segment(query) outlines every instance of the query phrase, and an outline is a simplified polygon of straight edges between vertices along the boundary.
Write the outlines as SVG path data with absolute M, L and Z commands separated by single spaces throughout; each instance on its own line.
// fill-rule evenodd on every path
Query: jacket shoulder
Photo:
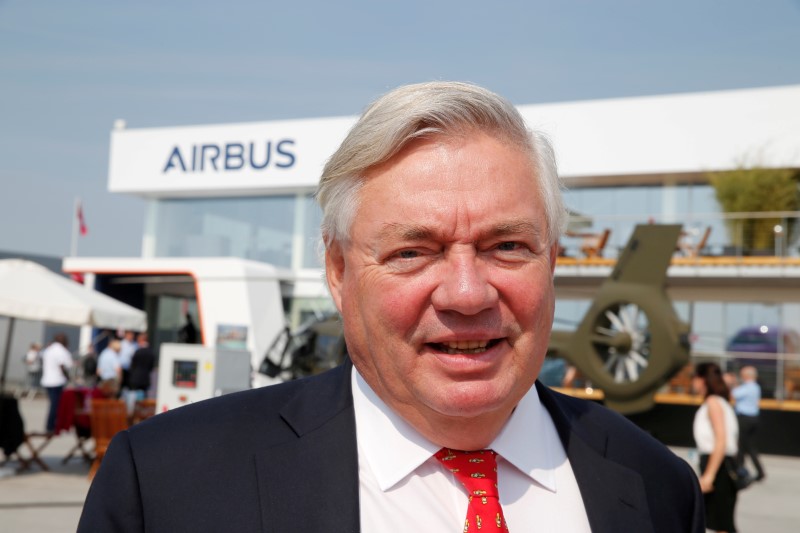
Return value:
M 564 395 L 541 386 L 539 390 L 540 398 L 550 412 L 565 448 L 573 446 L 572 439 L 579 439 L 589 449 L 593 450 L 590 455 L 591 461 L 603 460 L 609 461 L 628 472 L 634 473 L 641 481 L 648 510 L 655 531 L 703 531 L 703 503 L 697 477 L 688 463 L 676 455 L 662 443 L 623 416 L 597 403 Z
M 578 398 L 547 389 L 544 395 L 550 395 L 549 399 L 543 399 L 554 417 L 561 417 L 579 437 L 586 439 L 595 449 L 600 448 L 607 457 L 624 462 L 640 459 L 648 461 L 655 457 L 671 462 L 675 460 L 685 463 L 673 453 L 662 443 L 622 415 L 596 402 Z

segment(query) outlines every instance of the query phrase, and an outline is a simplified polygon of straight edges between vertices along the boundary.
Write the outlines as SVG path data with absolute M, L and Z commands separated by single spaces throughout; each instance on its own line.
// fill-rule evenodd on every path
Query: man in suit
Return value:
M 372 532 L 445 531 L 703 532 L 703 507 L 697 480 L 689 465 L 618 415 L 592 403 L 560 395 L 535 382 L 545 355 L 554 312 L 553 276 L 558 239 L 566 217 L 552 150 L 543 136 L 530 132 L 514 106 L 489 91 L 469 84 L 440 82 L 400 87 L 370 105 L 324 168 L 317 195 L 323 211 L 326 274 L 332 297 L 341 314 L 351 363 L 312 378 L 222 397 L 165 413 L 118 435 L 110 447 L 87 498 L 78 531 L 173 531 Z M 468 467 L 488 461 L 492 468 L 466 477 L 490 478 L 485 490 L 473 490 L 449 460 L 462 457 Z

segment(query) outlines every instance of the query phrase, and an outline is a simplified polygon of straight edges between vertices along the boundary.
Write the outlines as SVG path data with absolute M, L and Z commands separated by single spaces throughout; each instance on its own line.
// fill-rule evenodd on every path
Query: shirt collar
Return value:
M 550 414 L 541 403 L 535 386 L 532 386 L 517 406 L 506 424 L 491 446 L 501 457 L 527 476 L 552 492 L 556 492 L 555 466 L 566 460 L 565 454 Z
M 419 467 L 438 451 L 439 447 L 425 438 L 384 403 L 370 387 L 357 370 L 353 366 L 353 395 L 358 446 L 366 458 L 382 491 L 388 490 Z
M 412 473 L 441 448 L 424 437 L 386 405 L 370 387 L 353 366 L 352 384 L 358 446 L 369 464 L 382 491 L 388 490 Z M 554 467 L 545 465 L 558 464 L 559 457 L 564 455 L 559 438 L 548 412 L 541 404 L 535 386 L 522 399 L 491 447 L 503 459 L 546 489 L 556 492 Z

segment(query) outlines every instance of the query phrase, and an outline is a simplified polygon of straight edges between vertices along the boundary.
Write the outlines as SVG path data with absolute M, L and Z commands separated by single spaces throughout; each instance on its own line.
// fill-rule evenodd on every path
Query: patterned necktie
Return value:
M 507 531 L 508 527 L 500 505 L 497 486 L 496 452 L 489 450 L 483 450 L 470 452 L 460 451 L 443 448 L 434 455 L 455 477 L 465 488 L 469 496 L 469 503 L 463 533 L 478 533 Z

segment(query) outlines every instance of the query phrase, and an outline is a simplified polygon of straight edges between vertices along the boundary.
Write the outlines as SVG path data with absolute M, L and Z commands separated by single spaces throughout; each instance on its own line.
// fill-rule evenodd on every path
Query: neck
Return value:
M 440 446 L 457 450 L 470 451 L 489 448 L 512 414 L 516 404 L 509 407 L 474 417 L 457 417 L 435 414 L 431 416 L 422 416 L 416 412 L 405 412 L 401 409 L 394 410 L 422 435 L 432 442 Z

